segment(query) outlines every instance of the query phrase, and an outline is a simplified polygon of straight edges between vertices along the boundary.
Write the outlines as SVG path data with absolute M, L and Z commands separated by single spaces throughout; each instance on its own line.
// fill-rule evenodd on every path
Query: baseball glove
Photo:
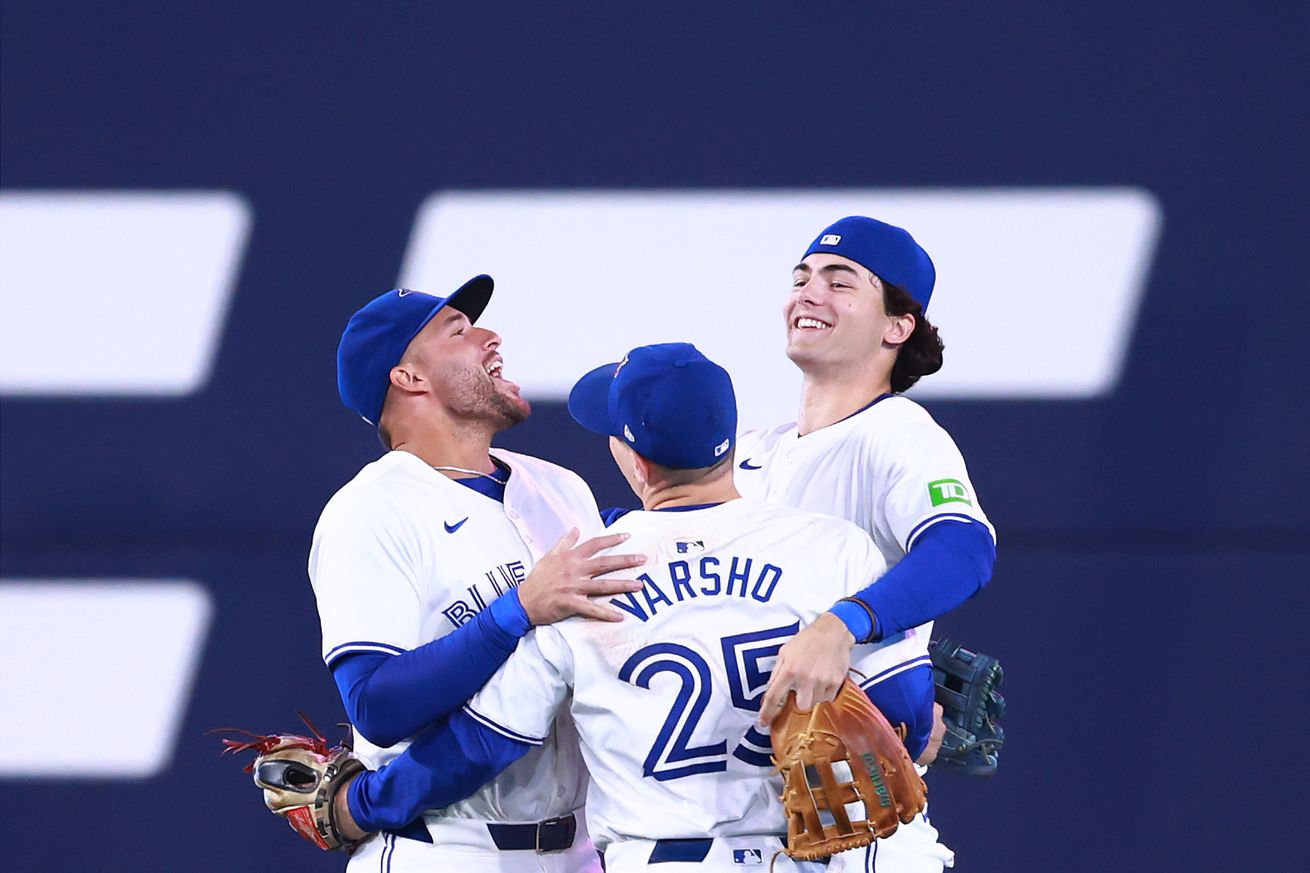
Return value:
M 344 743 L 328 748 L 325 737 L 318 732 L 303 713 L 299 714 L 314 736 L 310 737 L 295 735 L 259 735 L 235 728 L 220 728 L 219 731 L 235 731 L 252 738 L 246 741 L 223 739 L 224 754 L 255 750 L 258 755 L 243 771 L 253 773 L 254 783 L 263 790 L 264 801 L 269 810 L 283 817 L 298 834 L 321 849 L 353 851 L 356 845 L 342 836 L 334 820 L 333 801 L 337 792 L 356 774 L 366 769 L 363 764 Z
M 1004 675 L 1001 665 L 994 657 L 969 651 L 958 643 L 943 639 L 931 643 L 929 649 L 934 671 L 935 699 L 943 708 L 943 719 L 946 730 L 942 745 L 932 766 L 962 775 L 980 777 L 993 775 L 997 769 L 999 751 L 1004 742 L 1004 732 L 999 722 L 1005 711 L 1005 700 L 998 691 Z
M 775 763 L 783 773 L 784 787 L 781 798 L 789 825 L 785 853 L 795 860 L 815 860 L 865 845 L 894 833 L 900 823 L 909 823 L 926 805 L 926 787 L 911 762 L 900 735 L 855 684 L 847 678 L 833 701 L 819 704 L 809 711 L 797 710 L 794 692 L 772 725 L 771 734 Z

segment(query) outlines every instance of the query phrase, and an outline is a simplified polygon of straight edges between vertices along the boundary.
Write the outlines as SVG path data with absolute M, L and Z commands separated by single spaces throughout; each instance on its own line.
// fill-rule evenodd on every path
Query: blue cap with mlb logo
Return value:
M 569 393 L 568 408 L 575 420 L 590 431 L 618 438 L 648 460 L 673 469 L 692 469 L 713 466 L 725 457 L 735 441 L 737 414 L 734 390 L 728 373 L 687 342 L 647 345 L 634 349 L 619 362 L 602 365 L 583 376 Z
M 830 253 L 850 259 L 865 267 L 882 279 L 904 290 L 926 310 L 935 284 L 935 268 L 928 254 L 904 229 L 865 216 L 849 216 L 839 220 L 823 230 L 806 251 L 804 257 L 816 253 Z
M 474 323 L 488 304 L 494 285 L 492 277 L 482 274 L 472 278 L 446 297 L 408 289 L 394 289 L 378 296 L 354 314 L 343 332 L 337 355 L 338 390 L 344 404 L 375 427 L 379 422 L 390 383 L 390 372 L 401 360 L 408 345 L 421 330 L 447 305 L 465 314 Z

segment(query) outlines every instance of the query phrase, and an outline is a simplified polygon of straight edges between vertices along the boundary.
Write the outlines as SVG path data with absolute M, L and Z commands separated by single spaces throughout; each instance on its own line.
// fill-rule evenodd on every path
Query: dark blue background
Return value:
M 379 448 L 334 396 L 333 357 L 341 325 L 362 299 L 394 284 L 418 204 L 433 190 L 471 188 L 678 188 L 1143 186 L 1161 201 L 1164 227 L 1121 385 L 1109 398 L 1072 402 L 932 402 L 931 410 L 959 441 L 1002 542 L 994 584 L 940 625 L 1006 662 L 1010 744 L 994 781 L 931 780 L 935 817 L 964 870 L 1260 870 L 1288 868 L 1304 795 L 1299 730 L 1310 718 L 1293 648 L 1310 607 L 1310 380 L 1306 154 L 1309 15 L 1302 4 L 1143 2 L 1132 4 L 710 4 L 426 5 L 6 3 L 0 9 L 0 185 L 7 189 L 234 189 L 253 204 L 254 227 L 211 384 L 181 400 L 3 400 L 0 404 L 0 570 L 6 576 L 186 576 L 205 582 L 217 611 L 174 763 L 145 782 L 0 782 L 7 863 L 23 870 L 189 870 L 339 869 L 341 858 L 317 856 L 264 811 L 248 782 L 200 732 L 217 724 L 292 729 L 297 704 L 329 722 L 341 709 L 317 656 L 319 630 L 303 567 L 313 523 L 325 499 Z M 599 441 L 581 433 L 560 407 L 539 404 L 534 418 L 502 441 L 579 469 L 605 504 L 626 497 Z

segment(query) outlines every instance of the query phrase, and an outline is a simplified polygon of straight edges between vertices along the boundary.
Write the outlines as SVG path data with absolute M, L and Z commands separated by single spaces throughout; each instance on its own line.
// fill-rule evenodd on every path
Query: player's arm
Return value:
M 531 624 L 519 601 L 516 590 L 511 590 L 450 634 L 412 650 L 394 654 L 359 652 L 338 658 L 329 665 L 351 723 L 361 735 L 380 748 L 390 746 L 453 713 L 481 687 L 507 659 Z
M 951 437 L 935 423 L 923 423 L 899 431 L 883 504 L 885 530 L 904 548 L 906 554 L 882 579 L 868 581 L 847 605 L 838 607 L 836 613 L 860 641 L 881 641 L 940 617 L 975 595 L 990 580 L 995 557 L 995 537 L 970 483 L 964 460 Z M 867 621 L 857 613 L 862 605 L 867 611 Z
M 856 640 L 845 624 L 830 611 L 822 614 L 780 648 L 760 707 L 759 725 L 768 726 L 782 710 L 790 692 L 795 692 L 799 709 L 808 709 L 817 703 L 833 699 L 849 672 Z M 866 532 L 846 521 L 830 518 L 818 532 L 823 542 L 822 553 L 830 556 L 831 565 L 817 570 L 829 574 L 836 591 L 854 593 L 866 580 L 880 577 L 887 569 L 886 562 Z
M 927 530 L 908 555 L 882 577 L 864 576 L 874 581 L 820 616 L 781 648 L 761 710 L 762 725 L 780 710 L 788 691 L 796 689 L 799 705 L 804 708 L 821 701 L 832 699 L 851 666 L 851 648 L 858 643 L 883 641 L 944 614 L 976 593 L 989 580 L 995 553 L 990 531 L 977 521 L 967 524 L 946 521 Z
M 831 611 L 859 642 L 874 642 L 886 639 L 940 617 L 974 596 L 990 580 L 995 559 L 995 546 L 990 530 L 976 519 L 960 520 L 948 519 L 932 525 L 919 536 L 905 557 L 881 578 L 873 581 L 850 599 L 836 604 Z
M 501 596 L 471 620 L 440 639 L 407 649 L 393 643 L 419 634 L 415 620 L 421 609 L 411 583 L 395 565 L 402 562 L 370 559 L 369 555 L 403 553 L 403 548 L 384 548 L 373 540 L 385 535 L 358 529 L 345 542 L 353 545 L 349 566 L 359 568 L 362 562 L 372 561 L 369 586 L 352 579 L 348 590 L 385 598 L 388 591 L 395 591 L 385 617 L 372 620 L 374 627 L 390 621 L 405 628 L 369 634 L 332 648 L 326 658 L 353 726 L 369 741 L 384 748 L 416 733 L 455 711 L 492 676 L 531 627 L 578 615 L 612 621 L 622 619 L 620 611 L 591 599 L 597 596 L 631 591 L 642 587 L 636 580 L 594 578 L 640 565 L 643 556 L 598 554 L 627 540 L 627 534 L 600 536 L 579 544 L 575 529 L 536 564 L 523 584 Z M 311 575 L 315 576 L 316 588 L 347 587 L 333 581 L 333 571 L 326 568 L 328 545 L 311 557 Z M 365 621 L 377 603 L 356 604 Z
M 996 552 L 994 534 L 974 496 L 962 456 L 947 433 L 931 423 L 899 431 L 894 463 L 889 464 L 886 493 L 882 501 L 888 532 L 899 541 L 907 553 L 884 577 L 867 579 L 861 589 L 841 601 L 814 623 L 797 645 L 804 645 L 823 635 L 829 649 L 860 642 L 882 641 L 944 615 L 976 594 L 990 580 Z
M 573 677 L 571 652 L 560 634 L 547 627 L 526 636 L 518 650 L 463 709 L 414 739 L 410 746 L 387 766 L 375 772 L 364 773 L 343 792 L 349 816 L 363 831 L 400 830 L 427 810 L 447 806 L 470 795 L 535 746 L 542 745 L 566 696 Z
M 379 770 L 362 772 L 338 797 L 338 821 L 345 824 L 346 835 L 354 840 L 377 831 L 399 832 L 428 810 L 444 807 L 468 797 L 541 742 L 512 739 L 478 721 L 465 711 L 459 711 L 417 738 L 401 755 Z

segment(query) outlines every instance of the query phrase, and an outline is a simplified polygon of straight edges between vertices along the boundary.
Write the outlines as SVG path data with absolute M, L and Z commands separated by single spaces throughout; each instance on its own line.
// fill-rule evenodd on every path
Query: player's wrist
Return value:
M 363 839 L 369 833 L 358 824 L 351 807 L 351 792 L 357 788 L 357 782 L 362 788 L 362 779 L 367 773 L 361 773 L 351 779 L 337 791 L 333 799 L 333 823 L 342 837 L 351 842 L 356 842 Z
M 872 609 L 866 604 L 855 598 L 842 598 L 826 613 L 838 619 L 852 637 L 852 644 L 873 641 L 877 632 L 877 621 Z
M 521 599 L 519 588 L 513 588 L 491 602 L 489 609 L 492 620 L 500 630 L 516 639 L 524 636 L 533 625 L 531 618 Z

